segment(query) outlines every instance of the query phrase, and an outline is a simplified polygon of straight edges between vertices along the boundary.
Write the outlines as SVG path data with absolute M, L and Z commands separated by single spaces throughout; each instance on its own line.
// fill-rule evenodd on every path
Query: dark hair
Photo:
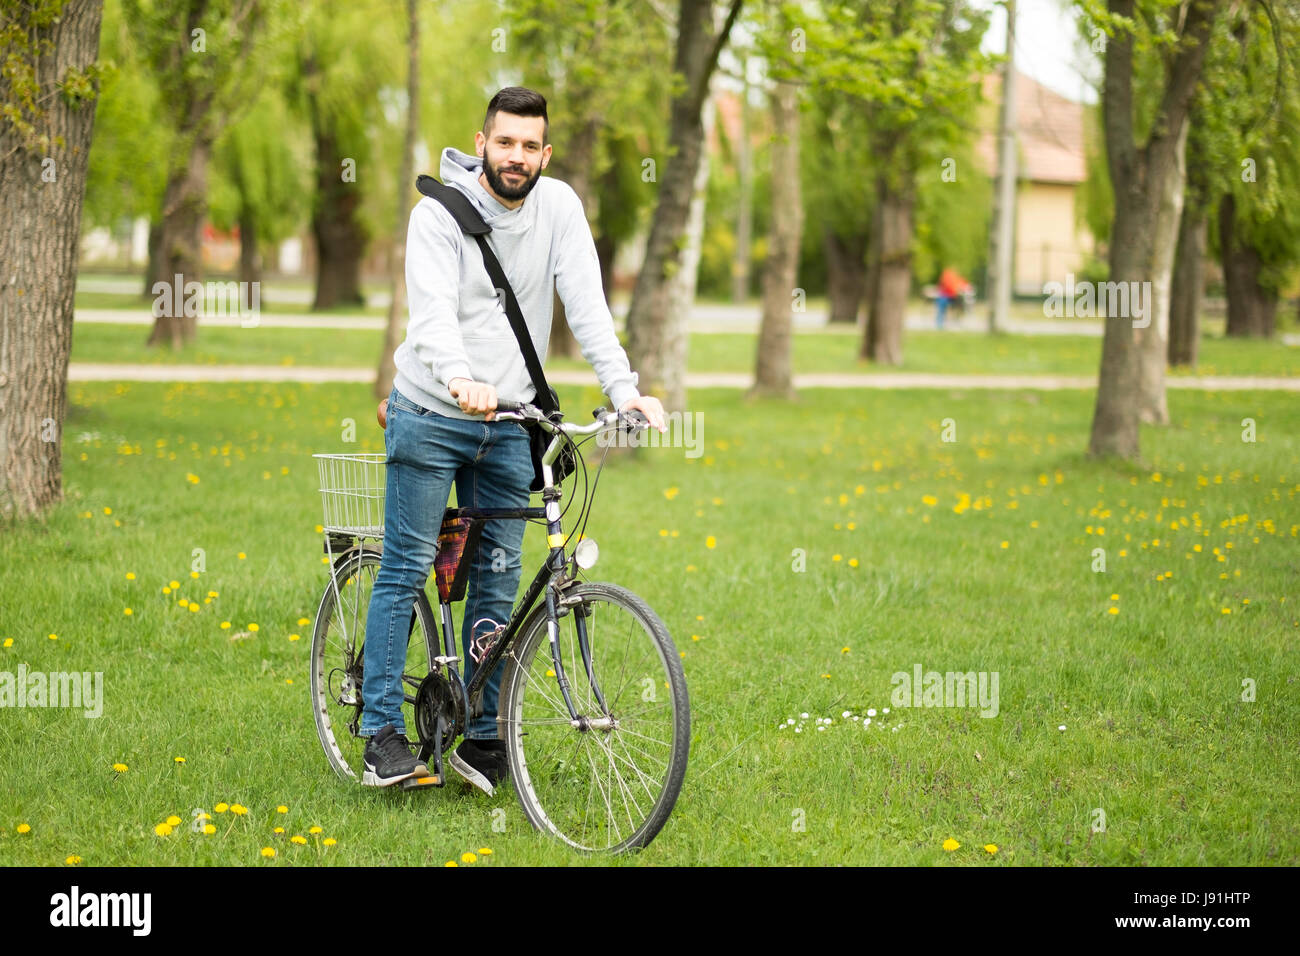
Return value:
M 544 125 L 542 142 L 545 146 L 549 140 L 549 123 L 546 100 L 541 94 L 523 87 L 508 87 L 500 90 L 492 98 L 488 105 L 483 126 L 483 135 L 490 138 L 490 132 L 495 114 L 499 111 L 526 117 L 541 116 L 544 120 Z

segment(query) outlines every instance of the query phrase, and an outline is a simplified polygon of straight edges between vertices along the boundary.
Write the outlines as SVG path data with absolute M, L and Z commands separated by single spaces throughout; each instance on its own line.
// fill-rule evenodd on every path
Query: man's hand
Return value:
M 386 428 L 387 412 L 387 408 L 390 400 L 386 398 L 377 406 L 377 419 L 382 428 Z
M 650 426 L 655 428 L 662 433 L 667 431 L 664 410 L 660 400 L 652 396 L 639 396 L 625 403 L 618 411 L 625 412 L 634 409 L 641 411 L 649 421 Z
M 472 414 L 486 413 L 485 420 L 492 421 L 497 404 L 497 392 L 493 385 L 472 381 L 461 376 L 448 382 L 448 389 L 452 397 L 456 399 L 462 411 Z

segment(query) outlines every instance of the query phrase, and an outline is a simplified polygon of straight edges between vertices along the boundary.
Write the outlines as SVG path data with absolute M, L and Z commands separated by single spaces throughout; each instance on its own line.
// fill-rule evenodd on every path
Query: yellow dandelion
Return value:
M 161 837 L 164 837 L 170 834 L 173 830 L 172 826 L 164 822 L 155 826 L 154 830 L 157 835 Z
M 182 821 L 178 816 L 174 815 L 170 815 L 165 821 L 169 826 L 174 827 L 179 825 Z
M 1112 615 L 1118 615 L 1120 610 L 1116 607 L 1112 606 L 1112 607 L 1108 608 L 1108 613 Z
M 851 558 L 848 562 L 850 566 L 855 568 L 859 566 L 859 560 L 856 558 Z
M 216 830 L 216 826 L 210 823 L 204 825 L 203 830 L 204 835 L 210 835 L 215 834 Z
M 6 638 L 3 643 L 3 647 L 8 648 L 13 646 L 13 638 Z
M 113 510 L 109 507 L 104 507 L 102 512 L 106 515 L 111 515 Z
M 279 834 L 283 834 L 285 831 L 283 827 L 276 826 L 273 830 L 274 833 Z
M 261 849 L 261 856 L 267 858 L 273 858 L 276 854 L 275 848 L 269 847 L 265 847 Z
M 178 590 L 180 585 L 178 581 L 173 580 L 168 582 L 168 586 L 173 590 Z
M 247 625 L 247 629 L 252 632 L 257 632 L 259 629 L 259 625 L 256 623 L 250 623 Z
M 295 835 L 291 837 L 291 842 L 298 845 L 305 845 L 307 842 L 306 838 L 300 835 Z
M 997 853 L 999 849 L 997 845 L 989 843 L 984 846 L 985 851 L 992 855 Z
M 286 814 L 288 813 L 288 807 L 285 805 L 279 805 L 276 809 L 277 813 Z
M 1009 541 L 1003 539 L 1000 544 L 1001 549 L 1009 549 Z
M 222 621 L 219 627 L 224 630 L 231 628 L 231 622 L 227 621 Z
M 233 814 L 242 816 L 247 814 L 247 808 L 238 804 L 232 804 L 229 809 Z
M 191 571 L 189 576 L 193 579 L 197 579 L 200 575 L 200 572 L 196 571 Z
M 196 613 L 200 611 L 200 606 L 195 602 L 191 602 L 189 606 L 190 613 Z
M 229 805 L 223 802 L 215 804 L 214 811 L 217 813 L 224 813 L 229 809 Z
M 297 625 L 301 627 L 309 624 L 311 620 L 305 617 L 301 617 L 296 621 Z
M 136 580 L 136 575 L 132 572 L 126 572 L 125 576 L 126 580 Z
M 943 842 L 942 847 L 945 851 L 951 852 L 957 850 L 961 845 L 959 842 L 952 838 L 948 838 Z
M 310 827 L 308 833 L 314 835 L 323 832 L 323 828 L 317 825 L 312 825 L 314 826 Z
M 57 634 L 53 633 L 48 634 L 48 639 L 54 641 L 52 640 L 57 640 L 58 638 Z
M 478 849 L 478 854 L 485 856 L 491 855 L 493 851 L 489 848 L 482 847 Z
M 1220 610 L 1222 614 L 1227 615 L 1232 613 L 1232 609 L 1229 607 L 1224 607 Z
M 65 862 L 68 865 L 76 865 L 82 863 L 82 859 L 79 855 L 73 854 L 66 857 Z
M 296 634 L 292 634 L 288 636 L 288 640 L 292 642 L 300 640 L 300 635 Z
M 468 863 L 472 863 L 477 860 L 477 856 L 473 852 L 468 852 L 463 853 L 460 858 L 462 862 Z
M 112 765 L 113 770 L 118 773 L 123 773 L 127 772 L 129 768 L 126 764 L 118 762 Z
M 174 756 L 174 762 L 178 764 L 183 764 L 186 762 L 186 758 L 182 756 Z
M 444 864 L 444 867 L 457 867 L 460 865 L 451 859 Z
M 25 823 L 21 823 L 15 828 L 19 834 L 25 834 L 30 832 L 31 828 L 29 824 Z
M 834 554 L 832 557 L 832 562 L 838 562 L 842 560 L 842 555 L 838 554 Z
M 247 558 L 245 553 L 241 551 L 242 552 L 238 552 L 237 557 L 239 560 L 243 560 Z
M 716 546 L 716 539 L 713 535 L 709 535 L 705 540 L 705 544 L 706 548 L 710 549 L 714 549 Z
M 133 612 L 132 608 L 126 607 L 123 612 L 125 616 L 132 616 Z
M 336 845 L 337 841 L 335 838 L 325 838 L 322 842 L 322 846 L 331 846 Z
M 679 490 L 676 486 L 664 489 L 663 493 L 666 499 L 671 500 L 677 496 Z
M 842 654 L 846 654 L 850 653 L 850 647 L 846 646 L 845 646 L 841 648 L 841 652 Z
M 1110 595 L 1110 601 L 1115 601 L 1119 600 L 1119 593 L 1114 593 Z

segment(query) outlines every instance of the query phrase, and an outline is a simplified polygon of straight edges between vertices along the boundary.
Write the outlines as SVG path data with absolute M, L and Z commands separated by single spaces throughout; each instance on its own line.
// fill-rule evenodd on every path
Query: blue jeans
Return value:
M 435 559 L 439 530 L 454 479 L 459 507 L 510 508 L 529 506 L 533 469 L 527 433 L 519 422 L 454 419 L 420 407 L 393 388 L 385 431 L 386 465 L 385 528 L 381 564 L 369 603 L 364 651 L 362 736 L 372 735 L 389 723 L 404 733 L 402 677 L 415 600 L 427 581 Z M 473 625 L 486 617 L 477 634 L 508 622 L 519 585 L 524 520 L 494 519 L 485 522 L 469 575 L 461 640 L 465 684 L 471 680 L 475 667 L 470 651 Z M 482 716 L 469 721 L 465 736 L 471 739 L 496 739 L 501 664 L 484 687 Z

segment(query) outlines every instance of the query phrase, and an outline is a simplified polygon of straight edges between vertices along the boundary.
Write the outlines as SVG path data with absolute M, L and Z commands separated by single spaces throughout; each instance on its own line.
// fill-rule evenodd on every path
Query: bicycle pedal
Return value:
M 444 782 L 440 776 L 434 775 L 429 776 L 411 777 L 402 781 L 400 786 L 402 790 L 410 790 L 425 789 L 431 787 L 442 787 Z

